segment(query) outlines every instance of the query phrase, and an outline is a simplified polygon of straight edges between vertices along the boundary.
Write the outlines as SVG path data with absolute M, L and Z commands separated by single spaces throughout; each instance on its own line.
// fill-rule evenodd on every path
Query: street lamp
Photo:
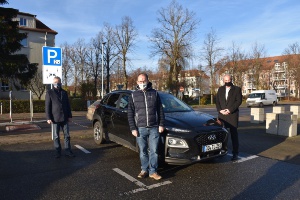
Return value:
M 103 42 L 102 45 L 102 80 L 101 93 L 101 97 L 103 100 L 103 94 L 104 90 L 103 85 L 104 84 L 103 81 L 103 73 L 104 59 L 104 49 L 103 51 L 104 47 L 104 44 L 105 46 L 106 42 Z

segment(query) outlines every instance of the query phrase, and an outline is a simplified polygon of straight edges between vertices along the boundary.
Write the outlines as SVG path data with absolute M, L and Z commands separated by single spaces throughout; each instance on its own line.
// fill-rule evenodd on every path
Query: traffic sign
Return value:
M 43 51 L 42 49 L 43 57 L 43 66 L 62 66 L 62 52 L 61 48 L 57 47 L 53 47 L 43 46 Z
M 53 78 L 57 76 L 61 78 L 62 78 L 62 52 L 61 48 L 57 47 L 53 47 L 43 46 L 42 50 L 43 60 L 43 84 L 52 84 L 53 82 Z

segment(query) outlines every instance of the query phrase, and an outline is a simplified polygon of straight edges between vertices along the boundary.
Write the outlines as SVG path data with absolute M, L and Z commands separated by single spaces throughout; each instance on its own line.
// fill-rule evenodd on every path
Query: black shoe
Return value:
M 234 154 L 231 159 L 231 161 L 235 162 L 236 161 L 239 159 L 238 155 Z
M 73 152 L 69 152 L 64 155 L 67 157 L 75 157 L 75 154 L 71 153 Z
M 61 153 L 57 152 L 55 155 L 55 158 L 60 158 L 61 157 Z

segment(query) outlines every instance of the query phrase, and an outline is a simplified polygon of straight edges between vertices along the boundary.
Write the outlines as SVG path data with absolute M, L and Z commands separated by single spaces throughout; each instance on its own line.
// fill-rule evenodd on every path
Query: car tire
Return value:
M 93 127 L 94 140 L 97 145 L 99 145 L 105 142 L 104 135 L 104 131 L 103 126 L 101 121 L 97 121 L 97 123 L 96 121 Z
M 259 107 L 263 107 L 263 103 L 261 103 L 263 102 L 259 103 Z

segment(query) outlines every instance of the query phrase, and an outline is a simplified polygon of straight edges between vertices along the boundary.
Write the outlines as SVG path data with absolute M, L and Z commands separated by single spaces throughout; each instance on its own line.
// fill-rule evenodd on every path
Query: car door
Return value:
M 117 105 L 120 94 L 116 93 L 112 93 L 108 98 L 105 103 L 105 104 L 101 105 L 103 106 L 103 114 L 105 122 L 107 126 L 108 131 L 113 134 L 117 134 L 118 132 L 116 131 L 114 118 L 115 110 L 117 109 Z
M 126 145 L 130 145 L 134 146 L 136 145 L 136 141 L 134 136 L 131 133 L 129 126 L 128 119 L 127 115 L 129 94 L 127 93 L 123 93 L 120 97 L 118 103 L 117 109 L 115 110 L 114 119 L 115 124 L 117 124 L 117 128 L 119 133 L 118 136 L 122 139 L 123 139 L 125 143 L 129 143 Z

